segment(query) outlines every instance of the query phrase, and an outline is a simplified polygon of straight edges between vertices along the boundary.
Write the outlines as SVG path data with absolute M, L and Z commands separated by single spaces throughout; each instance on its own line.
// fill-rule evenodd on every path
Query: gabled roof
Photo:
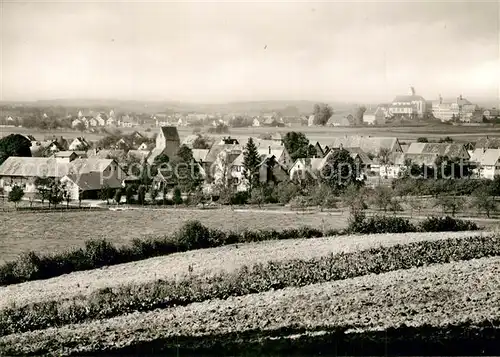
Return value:
M 75 151 L 59 151 L 54 154 L 54 157 L 64 158 L 68 158 L 72 156 L 73 155 L 77 155 Z
M 344 148 L 359 148 L 366 153 L 370 153 L 376 155 L 382 148 L 387 149 L 391 151 L 396 151 L 400 149 L 400 147 L 398 139 L 394 137 L 382 137 L 360 136 L 344 136 L 342 137 L 335 137 L 332 143 L 327 146 L 331 149 L 343 147 Z
M 206 149 L 192 149 L 192 154 L 195 161 L 201 162 L 205 162 L 206 160 L 206 158 L 210 150 Z
M 347 118 L 343 115 L 341 114 L 333 114 L 328 120 L 326 124 L 326 125 L 331 126 L 348 126 L 351 124 Z
M 193 135 L 187 135 L 189 136 L 185 137 L 181 144 L 181 145 L 185 145 L 191 147 L 194 143 L 200 136 L 196 134 L 191 134 Z
M 458 157 L 469 158 L 469 155 L 463 144 L 453 143 L 411 143 L 406 153 L 407 154 L 434 154 L 439 156 Z
M 500 148 L 500 138 L 498 137 L 481 137 L 476 141 L 475 148 Z
M 425 101 L 423 97 L 418 95 L 399 95 L 401 96 L 396 96 L 393 101 L 393 103 L 395 102 L 410 103 L 413 101 Z
M 293 165 L 294 166 L 299 162 L 304 166 L 306 170 L 313 171 L 317 171 L 321 170 L 322 166 L 323 160 L 322 158 L 298 158 Z
M 236 144 L 232 145 L 233 144 L 225 144 L 221 145 L 213 145 L 207 154 L 205 158 L 205 162 L 212 163 L 216 161 L 220 153 L 225 150 L 229 150 L 238 151 L 241 153 L 243 150 L 241 146 Z
M 483 154 L 480 161 L 480 164 L 484 166 L 495 166 L 498 161 L 499 161 L 500 157 L 500 149 L 487 149 Z
M 96 172 L 92 172 L 79 175 L 69 174 L 64 177 L 69 180 L 75 184 L 83 191 L 96 190 L 100 190 L 103 186 L 105 184 L 112 188 L 121 188 L 121 182 L 114 174 L 111 178 L 104 179 L 100 173 Z

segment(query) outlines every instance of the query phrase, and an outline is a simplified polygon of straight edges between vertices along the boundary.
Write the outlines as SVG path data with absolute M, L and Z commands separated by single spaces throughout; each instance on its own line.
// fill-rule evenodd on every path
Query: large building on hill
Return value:
M 426 113 L 427 109 L 427 104 L 425 100 L 422 96 L 416 94 L 414 87 L 410 87 L 409 93 L 405 95 L 396 96 L 392 102 L 389 107 L 389 111 L 392 116 L 397 116 L 409 118 L 423 118 Z
M 440 95 L 438 100 L 432 102 L 432 113 L 435 118 L 445 122 L 454 120 L 466 123 L 482 122 L 483 118 L 483 114 L 477 105 L 472 103 L 461 95 L 451 102 L 444 102 L 442 97 Z

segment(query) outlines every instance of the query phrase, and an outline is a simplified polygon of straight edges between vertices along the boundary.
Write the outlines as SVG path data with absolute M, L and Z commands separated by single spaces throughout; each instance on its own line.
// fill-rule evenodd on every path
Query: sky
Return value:
M 282 1 L 262 2 L 151 2 L 32 1 L 28 2 L 0 0 L 1 80 L 0 100 L 28 100 L 72 98 L 158 100 L 172 100 L 209 103 L 237 101 L 276 100 L 305 100 L 371 102 L 389 102 L 396 94 L 406 94 L 410 85 L 427 100 L 458 96 L 500 98 L 500 2 L 434 2 L 430 1 L 364 2 L 322 2 L 318 3 Z

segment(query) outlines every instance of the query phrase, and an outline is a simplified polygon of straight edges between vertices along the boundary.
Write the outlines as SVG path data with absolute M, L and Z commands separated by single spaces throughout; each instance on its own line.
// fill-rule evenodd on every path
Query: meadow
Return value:
M 0 219 L 2 229 L 0 233 L 0 263 L 14 259 L 21 253 L 28 251 L 34 251 L 38 253 L 49 253 L 66 250 L 75 247 L 82 247 L 85 240 L 104 238 L 117 245 L 128 243 L 133 239 L 148 236 L 167 235 L 173 233 L 185 222 L 189 220 L 198 220 L 208 227 L 235 231 L 265 229 L 299 228 L 306 226 L 324 230 L 345 228 L 348 216 L 337 213 L 326 214 L 281 212 L 277 211 L 234 211 L 228 208 L 202 210 L 173 208 L 151 210 L 147 209 L 116 211 L 105 210 L 88 212 L 83 211 L 75 212 L 3 212 Z

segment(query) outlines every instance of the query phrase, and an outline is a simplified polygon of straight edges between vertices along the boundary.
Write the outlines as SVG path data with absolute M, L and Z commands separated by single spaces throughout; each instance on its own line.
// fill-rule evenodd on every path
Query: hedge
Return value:
M 226 299 L 231 296 L 239 296 L 290 287 L 300 287 L 313 284 L 352 278 L 373 273 L 377 274 L 397 270 L 478 258 L 500 255 L 500 238 L 495 235 L 418 242 L 388 247 L 379 247 L 357 252 L 333 254 L 309 260 L 294 260 L 255 265 L 250 267 L 245 266 L 235 272 L 223 272 L 211 277 L 188 276 L 183 280 L 160 280 L 139 285 L 131 285 L 121 286 L 114 289 L 105 288 L 86 296 L 79 296 L 63 300 L 34 303 L 18 308 L 8 308 L 0 311 L 0 335 L 16 333 L 96 319 L 108 318 L 136 311 L 148 311 L 159 308 L 165 308 L 193 303 L 211 299 Z

